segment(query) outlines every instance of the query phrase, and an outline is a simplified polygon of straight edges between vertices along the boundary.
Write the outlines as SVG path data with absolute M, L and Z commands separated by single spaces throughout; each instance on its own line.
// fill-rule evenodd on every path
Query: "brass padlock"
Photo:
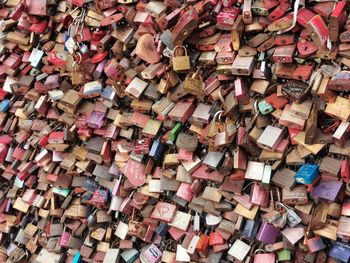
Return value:
M 173 57 L 172 60 L 173 66 L 173 70 L 177 72 L 184 71 L 186 71 L 190 69 L 190 59 L 187 53 L 187 49 L 183 46 L 176 46 L 174 49 Z M 184 52 L 184 54 L 182 55 L 178 55 L 180 50 L 181 48 Z
M 161 94 L 166 94 L 169 88 L 169 81 L 167 79 L 163 78 L 162 78 L 159 83 L 157 89 Z
M 187 75 L 183 83 L 183 85 L 184 91 L 196 96 L 203 96 L 205 95 L 204 90 L 204 83 L 202 78 L 199 74 L 199 68 L 196 72 L 187 74 Z

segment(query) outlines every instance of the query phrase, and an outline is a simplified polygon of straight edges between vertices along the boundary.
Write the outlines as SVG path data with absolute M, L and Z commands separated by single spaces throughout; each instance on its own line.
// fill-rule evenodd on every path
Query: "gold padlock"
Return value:
M 184 91 L 196 96 L 203 96 L 205 95 L 203 87 L 204 85 L 202 77 L 199 74 L 199 68 L 196 72 L 187 74 L 187 75 L 184 81 L 183 88 L 184 86 Z
M 157 89 L 161 94 L 165 94 L 167 93 L 169 88 L 170 88 L 170 83 L 169 79 L 166 74 L 166 76 L 165 77 L 161 79 L 157 87 Z
M 187 53 L 187 49 L 183 46 L 176 46 L 174 49 L 174 54 L 172 59 L 173 69 L 174 71 L 178 72 L 182 71 L 186 71 L 190 69 L 190 59 Z M 180 51 L 181 48 L 184 52 L 184 55 L 178 55 L 176 54 L 180 54 L 176 52 Z

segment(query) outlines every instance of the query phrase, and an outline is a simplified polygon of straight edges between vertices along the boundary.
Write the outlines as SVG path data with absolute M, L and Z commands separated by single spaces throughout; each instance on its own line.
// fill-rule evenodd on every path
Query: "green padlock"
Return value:
M 258 108 L 261 114 L 265 115 L 271 113 L 273 111 L 273 107 L 264 100 L 260 100 L 258 104 Z
M 277 253 L 278 257 L 278 261 L 287 261 L 291 260 L 291 251 L 286 249 L 283 249 Z
M 182 125 L 179 123 L 177 123 L 171 131 L 170 134 L 169 138 L 171 142 L 172 141 L 174 143 L 178 135 L 182 129 Z

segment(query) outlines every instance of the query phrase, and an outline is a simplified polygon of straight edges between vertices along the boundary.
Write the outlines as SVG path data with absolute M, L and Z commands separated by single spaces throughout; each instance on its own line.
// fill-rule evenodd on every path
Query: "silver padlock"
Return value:
M 89 50 L 88 46 L 86 44 L 82 43 L 78 43 L 79 50 L 81 54 L 87 54 L 87 53 Z

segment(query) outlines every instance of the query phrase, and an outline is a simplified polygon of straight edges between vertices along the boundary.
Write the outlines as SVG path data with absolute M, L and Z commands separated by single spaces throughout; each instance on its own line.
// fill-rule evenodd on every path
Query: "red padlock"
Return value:
M 283 109 L 283 108 L 288 102 L 288 101 L 285 97 L 279 96 L 275 93 L 274 93 L 267 97 L 266 97 L 265 101 L 273 107 L 277 109 Z
M 330 41 L 335 42 L 338 40 L 339 31 L 343 28 L 347 18 L 347 14 L 346 9 L 347 1 L 343 0 L 336 5 L 330 17 L 329 22 L 328 28 L 329 30 L 329 35 Z
M 315 15 L 312 19 L 307 22 L 305 27 L 310 36 L 317 46 L 319 47 L 323 46 L 326 42 L 328 37 L 328 28 L 320 15 Z
M 39 34 L 43 33 L 46 28 L 47 28 L 48 22 L 45 20 L 44 20 L 40 22 L 32 25 L 30 28 L 30 31 L 35 33 Z
M 49 135 L 47 135 L 49 134 L 45 135 L 41 138 L 39 139 L 38 144 L 40 147 L 44 147 L 49 143 L 48 141 Z
M 183 149 L 179 149 L 178 152 L 178 160 L 181 161 L 193 161 L 194 153 L 195 152 L 185 150 Z
M 305 27 L 308 21 L 310 21 L 316 14 L 309 10 L 305 8 L 301 8 L 303 9 L 298 10 L 297 18 L 297 22 L 302 26 Z
M 293 60 L 293 58 L 296 47 L 293 43 L 292 45 L 278 46 L 275 51 L 273 55 L 273 58 L 275 62 L 287 63 L 291 63 Z
M 292 76 L 293 79 L 298 80 L 308 80 L 310 77 L 313 71 L 313 66 L 311 65 L 298 65 Z
M 282 3 L 278 6 L 268 15 L 268 19 L 271 19 L 269 20 L 274 21 L 282 17 L 287 11 L 290 7 L 292 5 L 288 2 L 284 3 Z
M 217 14 L 217 24 L 223 26 L 231 26 L 231 28 L 234 23 L 234 22 L 240 13 L 242 11 L 238 8 L 234 7 L 230 8 L 223 8 L 223 10 Z
M 224 240 L 222 236 L 217 232 L 212 232 L 211 234 L 210 232 L 209 239 L 209 246 L 221 245 L 224 244 Z
M 279 5 L 280 3 L 279 1 L 275 0 L 262 0 L 261 3 L 263 8 L 269 10 Z
M 335 3 L 333 2 L 319 2 L 321 3 L 317 3 L 313 8 L 313 12 L 314 11 L 324 17 L 327 18 L 330 16 L 333 10 Z
M 86 3 L 85 0 L 71 0 L 72 4 L 80 7 L 84 7 L 82 6 Z
M 297 48 L 299 53 L 299 56 L 303 58 L 308 57 L 314 55 L 318 51 L 318 47 L 315 45 L 313 41 L 308 41 L 304 39 L 300 39 L 297 44 Z
M 350 174 L 350 163 L 349 159 L 344 159 L 346 160 L 342 160 L 341 165 L 341 172 L 340 170 L 341 178 L 346 182 L 350 181 L 349 180 Z
M 282 35 L 278 35 L 274 40 L 274 44 L 277 45 L 287 45 L 294 44 L 294 39 L 295 39 L 294 35 L 290 34 L 284 34 Z
M 198 15 L 194 8 L 190 6 L 186 13 L 181 16 L 181 20 L 180 18 L 175 26 L 172 31 L 173 41 L 175 45 L 179 45 L 180 44 L 190 35 L 197 25 L 198 21 Z
M 47 57 L 47 60 L 51 63 L 57 66 L 65 66 L 66 64 L 66 60 L 65 60 L 64 56 L 59 53 L 59 54 L 52 50 Z
M 92 57 L 91 57 L 90 61 L 92 64 L 96 64 L 99 63 L 105 59 L 108 55 L 108 51 L 105 51 L 101 53 L 97 53 Z
M 22 3 L 18 5 L 17 5 L 15 9 L 9 14 L 9 18 L 13 20 L 18 21 L 22 14 L 25 9 L 24 5 Z

